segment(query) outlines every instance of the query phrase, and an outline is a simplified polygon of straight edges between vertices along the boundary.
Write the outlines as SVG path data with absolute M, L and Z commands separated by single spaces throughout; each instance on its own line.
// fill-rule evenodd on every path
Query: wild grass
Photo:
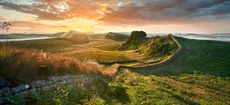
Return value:
M 68 74 L 87 73 L 98 73 L 106 75 L 111 75 L 111 72 L 105 71 L 106 67 L 103 66 L 98 64 L 97 62 L 88 60 L 89 61 L 81 61 L 73 57 L 67 57 L 59 55 L 52 54 L 41 51 L 30 49 L 23 49 L 15 48 L 7 46 L 1 44 L 0 49 L 0 74 L 6 78 L 10 80 L 14 80 L 18 81 L 29 82 L 34 80 L 46 78 L 47 76 L 56 75 L 62 75 L 68 73 Z
M 106 101 L 99 99 L 101 98 L 96 98 L 99 96 L 98 91 L 102 89 L 98 87 L 104 85 L 106 80 L 107 82 L 108 80 L 109 79 L 103 76 L 92 74 L 88 75 L 80 75 L 81 78 L 78 78 L 78 82 L 75 82 L 71 84 L 64 86 L 60 86 L 56 89 L 51 91 L 42 91 L 36 92 L 30 95 L 26 104 L 31 105 L 31 104 L 36 105 L 72 105 L 83 104 L 96 105 L 100 103 L 104 103 Z
M 186 75 L 176 77 L 166 76 L 160 77 L 162 76 L 150 75 L 148 76 L 126 70 L 121 70 L 119 74 L 110 85 L 117 86 L 124 88 L 123 95 L 119 95 L 121 96 L 113 99 L 119 104 L 149 104 L 170 105 L 174 104 L 178 105 L 178 104 L 182 105 L 195 104 L 208 105 L 206 104 L 215 105 L 226 105 L 230 103 L 229 98 L 230 98 L 229 93 L 229 79 L 226 79 L 218 77 L 214 77 L 209 75 L 205 75 L 197 73 L 191 74 L 184 74 Z M 118 98 L 126 99 L 122 101 Z

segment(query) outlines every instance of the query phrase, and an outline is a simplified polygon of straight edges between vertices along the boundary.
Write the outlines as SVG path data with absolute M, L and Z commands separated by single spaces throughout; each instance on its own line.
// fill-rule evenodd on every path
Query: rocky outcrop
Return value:
M 122 45 L 120 49 L 121 50 L 133 50 L 139 48 L 139 47 L 143 42 L 147 40 L 146 36 L 148 35 L 143 31 L 133 31 L 130 36 L 127 42 Z

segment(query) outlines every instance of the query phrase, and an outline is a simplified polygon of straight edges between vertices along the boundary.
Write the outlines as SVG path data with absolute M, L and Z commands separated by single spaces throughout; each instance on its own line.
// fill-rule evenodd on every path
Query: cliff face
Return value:
M 120 50 L 134 50 L 140 47 L 143 43 L 143 42 L 147 40 L 146 36 L 148 35 L 144 32 L 142 31 L 133 31 L 128 39 L 128 41 L 121 46 Z

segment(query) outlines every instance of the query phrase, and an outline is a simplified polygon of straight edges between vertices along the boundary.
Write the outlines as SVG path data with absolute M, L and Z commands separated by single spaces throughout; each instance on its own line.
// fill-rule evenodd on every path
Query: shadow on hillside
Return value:
M 183 50 L 179 56 L 169 63 L 168 64 L 157 67 L 149 66 L 151 67 L 133 68 L 126 68 L 131 71 L 146 75 L 155 75 L 162 76 L 175 75 L 179 75 L 185 73 L 192 73 L 197 72 L 203 74 L 208 74 L 216 76 L 225 77 L 230 77 L 230 48 L 230 44 L 229 42 L 211 41 L 205 41 L 188 39 L 177 37 L 176 38 L 183 47 Z

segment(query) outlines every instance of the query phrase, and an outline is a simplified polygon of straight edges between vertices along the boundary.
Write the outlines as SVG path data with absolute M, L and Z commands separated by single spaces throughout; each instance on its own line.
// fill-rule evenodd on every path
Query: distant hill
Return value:
M 129 37 L 129 36 L 124 34 L 118 33 L 110 32 L 106 34 L 105 38 L 117 41 L 127 41 Z
M 89 43 L 89 39 L 87 35 L 87 34 L 74 31 L 71 31 L 64 33 L 61 35 L 60 34 L 60 38 L 64 38 L 71 41 L 81 44 L 85 43 Z
M 60 37 L 64 34 L 66 33 L 64 32 L 60 32 L 52 34 L 53 37 Z
M 24 38 L 28 38 L 43 37 L 56 37 L 56 35 L 54 34 L 32 34 L 34 33 L 29 34 L 17 33 L 14 33 L 10 34 L 0 34 L 0 39 L 9 39 Z

